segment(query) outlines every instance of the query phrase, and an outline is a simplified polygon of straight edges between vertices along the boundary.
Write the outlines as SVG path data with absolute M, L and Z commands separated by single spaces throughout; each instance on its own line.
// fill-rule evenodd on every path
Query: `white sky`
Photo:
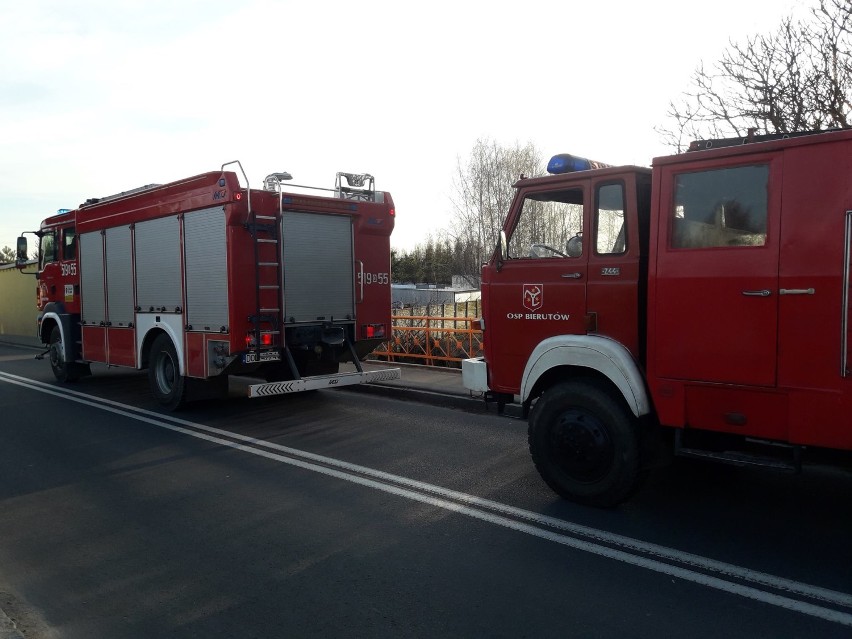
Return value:
M 565 151 L 612 163 L 649 165 L 652 157 L 668 153 L 653 127 L 664 123 L 667 104 L 686 88 L 698 61 L 715 62 L 731 40 L 774 30 L 780 20 L 804 0 L 645 0 L 551 1 L 459 0 L 344 2 L 333 0 L 0 0 L 0 231 L 0 246 L 14 246 L 16 236 L 62 208 L 73 208 L 87 198 L 107 195 L 153 182 L 162 183 L 217 169 L 225 162 L 239 158 L 254 188 L 270 171 L 290 171 L 296 183 L 332 187 L 335 171 L 372 172 L 378 189 L 391 191 L 398 210 L 392 246 L 407 250 L 449 223 L 457 158 L 466 158 L 477 138 L 492 138 L 503 144 L 532 141 L 545 157 Z

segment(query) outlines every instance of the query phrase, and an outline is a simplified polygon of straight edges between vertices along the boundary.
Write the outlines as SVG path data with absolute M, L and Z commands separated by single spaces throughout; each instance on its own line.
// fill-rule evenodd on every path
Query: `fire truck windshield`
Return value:
M 56 260 L 56 252 L 55 231 L 51 230 L 42 233 L 39 244 L 39 260 L 40 268 L 43 268 L 45 264 L 53 262 Z
M 508 241 L 508 256 L 514 258 L 555 258 L 578 257 L 582 250 L 581 238 L 583 229 L 583 192 L 581 188 L 531 193 L 524 198 L 522 210 Z M 573 241 L 569 247 L 572 238 L 578 238 Z

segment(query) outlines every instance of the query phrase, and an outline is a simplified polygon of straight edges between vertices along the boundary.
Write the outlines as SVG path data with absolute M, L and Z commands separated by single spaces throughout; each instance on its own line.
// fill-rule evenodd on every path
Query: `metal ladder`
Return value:
M 219 184 L 223 184 L 225 166 L 236 164 L 239 168 L 246 183 L 247 214 L 244 226 L 250 233 L 253 239 L 256 293 L 256 312 L 248 318 L 253 328 L 254 346 L 253 350 L 259 360 L 259 353 L 262 343 L 263 324 L 269 324 L 269 334 L 279 336 L 279 346 L 286 355 L 291 370 L 295 373 L 296 367 L 288 348 L 284 346 L 283 331 L 283 287 L 281 263 L 281 250 L 279 230 L 280 217 L 283 213 L 281 206 L 281 198 L 279 189 L 279 216 L 258 215 L 251 205 L 251 189 L 248 178 L 238 159 L 221 165 L 222 175 Z M 262 305 L 263 290 L 276 290 L 275 306 L 266 307 Z M 274 244 L 274 260 L 261 259 L 261 245 Z M 271 268 L 275 269 L 275 284 L 263 284 L 266 280 L 261 278 L 262 271 Z M 289 179 L 289 174 L 276 174 L 276 180 Z M 247 348 L 247 352 L 252 352 L 252 348 Z
M 252 211 L 246 226 L 253 239 L 256 292 L 256 312 L 248 318 L 252 325 L 256 351 L 260 350 L 265 324 L 270 327 L 266 332 L 280 337 L 282 333 L 281 313 L 282 309 L 282 276 L 280 258 L 279 218 L 277 216 L 259 215 Z M 276 306 L 264 305 L 264 291 L 275 290 Z M 262 247 L 271 244 L 274 248 L 274 260 L 270 260 L 268 256 L 264 257 Z M 275 273 L 274 283 L 268 283 L 273 279 L 268 276 L 268 269 L 274 269 Z M 279 339 L 279 346 L 283 346 L 283 341 Z

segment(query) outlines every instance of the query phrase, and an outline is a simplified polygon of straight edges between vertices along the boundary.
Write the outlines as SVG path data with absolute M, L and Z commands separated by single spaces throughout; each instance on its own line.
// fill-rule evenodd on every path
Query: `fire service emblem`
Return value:
M 523 307 L 530 311 L 534 312 L 543 306 L 543 284 L 524 284 L 523 289 Z

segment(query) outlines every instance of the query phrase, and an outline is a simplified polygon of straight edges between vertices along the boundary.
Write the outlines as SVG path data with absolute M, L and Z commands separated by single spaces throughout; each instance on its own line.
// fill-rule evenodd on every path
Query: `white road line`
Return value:
M 326 457 L 62 388 L 0 371 L 0 381 L 55 396 L 228 447 L 485 521 L 492 524 L 631 565 L 836 623 L 852 627 L 852 615 L 673 565 L 653 557 L 680 563 L 731 578 L 844 607 L 852 607 L 852 595 L 805 584 L 576 524 L 332 458 Z M 482 510 L 480 507 L 578 535 L 625 549 L 622 550 L 569 536 Z M 631 553 L 640 552 L 652 557 L 639 556 Z

